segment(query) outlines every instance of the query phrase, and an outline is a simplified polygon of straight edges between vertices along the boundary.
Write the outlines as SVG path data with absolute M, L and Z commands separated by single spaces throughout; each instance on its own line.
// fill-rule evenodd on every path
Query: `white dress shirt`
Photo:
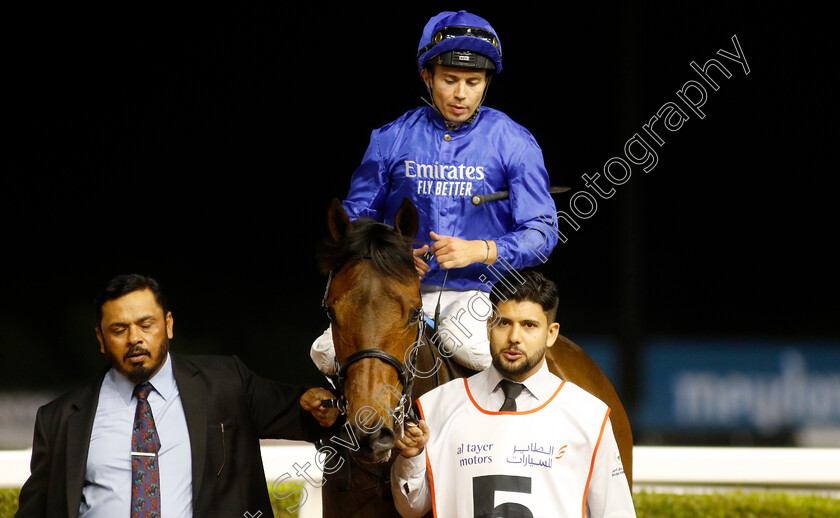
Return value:
M 117 518 L 130 516 L 131 488 L 131 438 L 137 400 L 133 395 L 135 384 L 112 368 L 106 374 L 102 383 L 91 435 L 79 516 L 83 518 Z M 171 358 L 168 354 L 164 366 L 149 380 L 155 389 L 148 396 L 161 446 L 158 454 L 160 474 L 161 514 L 169 518 L 192 517 L 192 481 L 190 440 L 180 394 L 173 374 Z
M 391 486 L 397 511 L 405 518 L 420 518 L 432 508 L 432 498 L 426 463 L 426 457 L 423 453 L 409 459 L 399 455 L 392 466 L 391 479 Z M 620 510 L 608 516 L 636 516 L 625 476 L 613 477 L 597 467 L 610 465 L 612 452 L 618 451 L 610 422 L 608 421 L 601 441 L 603 446 L 596 453 L 594 477 L 589 490 L 589 503 L 600 510 L 607 509 Z M 517 411 L 527 411 L 538 407 L 550 399 L 556 392 L 561 380 L 550 372 L 547 366 L 544 362 L 538 371 L 523 382 L 524 388 L 516 399 Z M 477 404 L 485 410 L 498 411 L 504 402 L 505 396 L 499 384 L 503 377 L 495 367 L 491 367 L 468 378 L 469 390 Z M 626 490 L 614 488 L 616 480 L 625 486 Z M 430 434 L 434 434 L 436 430 L 430 430 Z

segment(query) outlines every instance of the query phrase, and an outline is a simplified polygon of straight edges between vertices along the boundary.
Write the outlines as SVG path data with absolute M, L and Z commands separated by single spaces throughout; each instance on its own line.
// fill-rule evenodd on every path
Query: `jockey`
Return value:
M 370 218 L 393 226 L 395 214 L 404 198 L 411 198 L 418 210 L 420 223 L 415 252 L 425 313 L 441 315 L 436 320 L 438 343 L 460 364 L 479 372 L 490 365 L 486 321 L 493 311 L 486 296 L 495 280 L 515 270 L 544 263 L 558 242 L 554 226 L 557 211 L 548 190 L 549 180 L 541 150 L 531 133 L 502 112 L 483 105 L 490 81 L 502 71 L 502 48 L 495 30 L 485 19 L 464 11 L 439 13 L 426 23 L 418 47 L 416 67 L 429 95 L 427 105 L 410 110 L 396 120 L 372 132 L 369 145 L 361 163 L 352 176 L 349 192 L 342 204 L 351 219 Z M 311 357 L 320 370 L 335 373 L 335 356 L 330 328 L 312 344 Z M 509 190 L 510 198 L 473 207 L 471 196 Z

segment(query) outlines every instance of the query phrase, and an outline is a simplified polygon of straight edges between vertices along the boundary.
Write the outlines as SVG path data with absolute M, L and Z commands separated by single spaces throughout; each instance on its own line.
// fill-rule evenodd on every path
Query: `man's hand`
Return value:
M 333 425 L 337 419 L 339 414 L 339 410 L 334 408 L 322 408 L 322 400 L 334 399 L 333 394 L 325 389 L 316 387 L 308 390 L 301 396 L 300 401 L 301 407 L 312 414 L 322 427 L 329 427 Z
M 422 452 L 425 445 L 429 439 L 429 429 L 424 421 L 420 420 L 417 426 L 409 426 L 408 423 L 404 424 L 405 428 L 404 437 L 397 440 L 396 445 L 401 451 L 401 455 L 408 458 L 416 456 Z
M 490 264 L 495 261 L 495 245 L 494 241 L 474 240 L 466 240 L 451 236 L 438 235 L 434 232 L 430 232 L 430 236 L 434 243 L 431 248 L 436 257 L 439 264 L 443 269 L 460 268 L 476 263 L 485 263 Z
M 413 250 L 415 266 L 419 276 L 422 278 L 430 269 L 430 266 L 421 258 L 429 249 L 428 245 L 424 244 L 421 248 Z

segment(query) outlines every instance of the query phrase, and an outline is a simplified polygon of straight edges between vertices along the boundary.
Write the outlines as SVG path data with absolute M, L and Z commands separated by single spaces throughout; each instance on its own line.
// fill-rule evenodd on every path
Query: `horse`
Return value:
M 330 320 L 336 356 L 337 374 L 332 378 L 338 393 L 337 404 L 347 419 L 339 438 L 331 437 L 332 442 L 345 446 L 339 450 L 343 458 L 341 470 L 325 470 L 322 497 L 324 517 L 399 517 L 392 502 L 389 479 L 391 465 L 398 452 L 394 445 L 407 422 L 416 418 L 414 402 L 424 393 L 454 378 L 467 376 L 473 372 L 456 364 L 434 341 L 433 329 L 426 322 L 420 292 L 420 279 L 414 264 L 413 243 L 419 227 L 418 213 L 413 203 L 406 198 L 397 212 L 393 226 L 362 218 L 351 222 L 337 198 L 329 207 L 327 219 L 328 235 L 318 253 L 319 268 L 328 278 L 322 304 Z M 611 421 L 628 481 L 632 485 L 632 431 L 624 408 L 610 381 L 583 349 L 561 334 L 552 348 L 547 348 L 546 359 L 550 371 L 562 379 L 573 382 L 602 400 L 611 408 Z

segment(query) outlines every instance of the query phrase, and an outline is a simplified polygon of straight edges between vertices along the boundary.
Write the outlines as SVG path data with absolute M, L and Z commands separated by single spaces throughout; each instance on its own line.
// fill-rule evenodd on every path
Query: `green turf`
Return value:
M 775 492 L 725 492 L 706 494 L 687 494 L 683 495 L 651 492 L 638 492 L 633 494 L 638 518 L 812 518 L 840 517 L 840 499 L 802 494 Z M 0 489 L 0 518 L 11 518 L 17 509 L 19 489 Z M 290 505 L 291 501 L 282 501 L 272 498 L 275 518 L 284 518 L 298 516 L 287 512 L 280 504 Z M 282 492 L 284 488 L 274 488 Z
M 14 516 L 18 506 L 18 495 L 21 489 L 0 489 L 0 518 L 9 518 Z
M 645 492 L 634 493 L 634 503 L 639 518 L 765 518 L 809 518 L 840 517 L 840 499 L 812 495 L 777 492 L 751 492 L 722 492 L 706 494 L 672 494 Z

